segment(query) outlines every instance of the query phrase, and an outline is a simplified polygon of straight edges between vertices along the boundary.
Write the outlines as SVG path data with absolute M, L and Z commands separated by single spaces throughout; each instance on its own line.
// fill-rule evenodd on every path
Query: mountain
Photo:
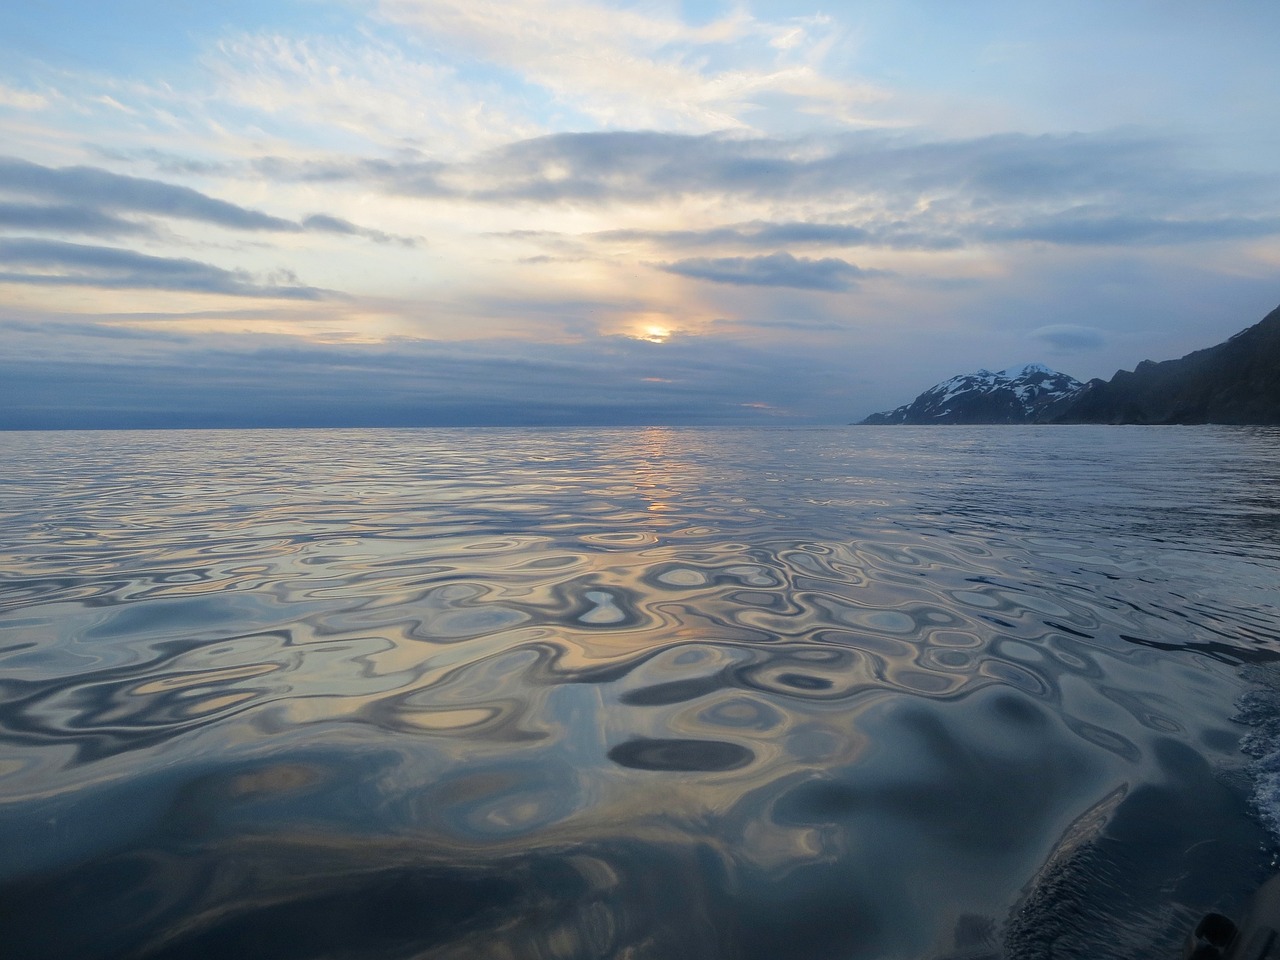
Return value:
M 1026 423 L 1049 418 L 1059 412 L 1084 386 L 1080 381 L 1037 363 L 993 373 L 984 369 L 971 374 L 961 375 L 936 385 L 918 396 L 913 402 L 890 411 L 870 415 L 860 423 L 869 425 L 890 424 L 999 424 Z
M 1110 381 L 1092 380 L 1072 402 L 1043 418 L 1061 423 L 1191 424 L 1206 423 L 1241 424 L 1280 424 L 1280 307 L 1256 324 L 1217 345 L 1165 362 L 1142 361 L 1133 372 L 1119 371 Z

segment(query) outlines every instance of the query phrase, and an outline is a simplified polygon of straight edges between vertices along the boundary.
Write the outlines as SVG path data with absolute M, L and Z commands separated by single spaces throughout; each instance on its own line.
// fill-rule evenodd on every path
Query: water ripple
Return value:
M 0 490 L 0 819 L 0 894 L 34 919 L 2 931 L 18 957 L 309 956 L 309 923 L 349 956 L 471 956 L 484 944 L 513 957 L 928 956 L 1033 955 L 1028 916 L 1048 930 L 1056 876 L 1147 890 L 1137 850 L 1179 875 L 1196 875 L 1180 858 L 1207 843 L 1247 881 L 1264 835 L 1243 813 L 1168 830 L 1175 852 L 1133 826 L 1171 792 L 1234 811 L 1215 771 L 1239 767 L 1230 705 L 1244 687 L 1236 668 L 1280 655 L 1274 587 L 1280 567 L 1279 436 L 1273 430 L 1010 430 L 1004 431 L 364 431 L 3 435 L 11 469 Z M 1136 906 L 1161 944 L 1187 913 L 1238 894 L 1189 879 L 1171 907 L 1152 901 Z

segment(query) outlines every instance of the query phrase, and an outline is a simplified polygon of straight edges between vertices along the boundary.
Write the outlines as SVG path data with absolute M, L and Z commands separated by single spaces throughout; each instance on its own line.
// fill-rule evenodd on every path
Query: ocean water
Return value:
M 1280 772 L 1275 660 L 1280 659 L 1280 430 L 1240 428 L 968 428 L 236 431 L 0 434 L 0 954 L 7 958 L 618 958 L 1169 958 L 1205 910 L 1237 912 L 1274 865 Z

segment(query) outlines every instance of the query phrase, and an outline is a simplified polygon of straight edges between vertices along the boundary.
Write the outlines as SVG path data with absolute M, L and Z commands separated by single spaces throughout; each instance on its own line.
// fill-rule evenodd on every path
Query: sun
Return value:
M 658 310 L 651 310 L 632 314 L 621 319 L 614 331 L 632 339 L 657 344 L 670 342 L 672 338 L 683 334 L 683 329 L 678 318 Z

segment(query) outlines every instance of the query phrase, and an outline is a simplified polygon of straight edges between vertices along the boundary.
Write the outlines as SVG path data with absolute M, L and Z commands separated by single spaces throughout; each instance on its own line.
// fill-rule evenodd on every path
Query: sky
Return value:
M 692 424 L 843 424 L 900 404 L 954 374 L 1040 362 L 1084 380 L 1209 346 L 1254 323 L 1280 302 L 1280 5 L 1271 0 L 966 0 L 628 3 L 573 0 L 20 0 L 0 5 L 0 428 Z

